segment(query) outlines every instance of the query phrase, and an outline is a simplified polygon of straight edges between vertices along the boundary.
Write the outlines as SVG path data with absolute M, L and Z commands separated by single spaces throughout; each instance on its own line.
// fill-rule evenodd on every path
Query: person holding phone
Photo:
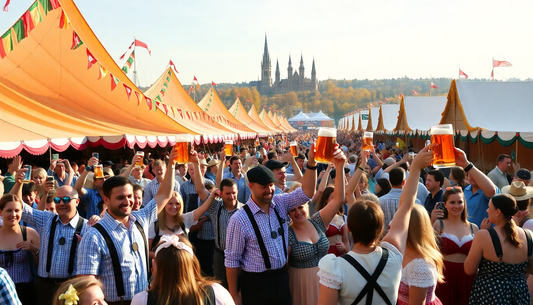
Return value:
M 468 304 L 471 288 L 476 275 L 467 275 L 464 270 L 464 262 L 471 248 L 474 235 L 479 229 L 476 225 L 468 221 L 466 204 L 461 186 L 447 187 L 442 197 L 443 203 L 442 211 L 443 215 L 442 219 L 438 218 L 433 225 L 436 232 L 441 237 L 441 241 L 440 249 L 444 259 L 444 281 L 438 284 L 436 290 L 436 294 L 443 304 L 453 304 L 464 305 Z M 440 202 L 435 205 L 435 210 L 441 210 Z
M 70 163 L 67 159 L 51 159 L 50 166 L 46 173 L 50 176 L 53 176 L 57 183 L 59 187 L 66 185 L 74 186 L 77 180 L 73 173 Z

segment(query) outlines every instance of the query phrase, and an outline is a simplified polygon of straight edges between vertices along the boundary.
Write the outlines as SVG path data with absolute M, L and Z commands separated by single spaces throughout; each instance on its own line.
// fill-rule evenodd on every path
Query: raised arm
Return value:
M 192 150 L 189 157 L 190 162 L 194 164 L 194 179 L 195 183 L 194 184 L 197 192 L 201 201 L 204 201 L 209 197 L 210 193 L 205 187 L 203 174 L 202 176 L 200 166 L 200 161 L 198 155 L 196 151 Z M 198 216 L 199 217 L 202 215 Z
M 326 187 L 327 186 L 331 171 L 334 167 L 334 163 L 330 163 L 324 171 L 324 173 L 322 176 L 321 181 L 318 188 L 317 192 L 323 193 Z
M 119 176 L 123 176 L 127 178 L 129 177 L 132 170 L 135 166 L 137 162 L 141 162 L 143 157 L 143 156 L 136 154 L 135 154 L 130 165 L 127 167 L 126 171 L 125 171 Z
M 175 159 L 177 156 L 177 149 L 173 148 L 169 157 L 169 161 L 167 167 L 163 180 L 160 185 L 159 189 L 154 199 L 155 199 L 157 206 L 158 214 L 163 209 L 168 201 L 171 197 L 174 189 L 175 177 L 174 173 L 175 173 L 174 169 L 175 165 Z
M 475 181 L 478 186 L 487 197 L 493 197 L 496 193 L 497 187 L 484 173 L 479 170 L 474 166 L 468 171 L 468 175 L 470 175 Z M 461 150 L 455 147 L 455 153 L 456 165 L 462 167 L 463 169 L 467 167 L 470 163 L 467 158 L 465 153 Z
M 64 185 L 66 185 L 71 186 L 75 174 L 73 169 L 72 168 L 68 159 L 64 159 L 63 162 L 65 165 L 65 169 L 68 174 L 68 176 L 65 181 Z
M 433 162 L 433 152 L 429 150 L 437 144 L 430 144 L 420 151 L 413 161 L 410 174 L 403 188 L 400 198 L 399 206 L 392 220 L 389 231 L 383 240 L 395 246 L 402 254 L 405 253 L 405 249 L 408 229 L 412 207 L 415 203 L 418 186 L 418 178 L 422 169 L 426 167 Z
M 221 182 L 223 179 L 223 172 L 225 168 L 226 164 L 225 159 L 226 155 L 225 150 L 222 150 L 219 155 L 221 162 L 216 175 L 216 183 L 217 187 L 219 187 Z
M 372 169 L 372 173 L 375 175 L 383 165 L 383 163 L 381 159 L 376 153 L 372 145 L 372 151 L 373 157 L 377 164 L 377 166 L 376 167 Z
M 302 185 L 302 189 L 307 197 L 310 198 L 314 197 L 316 186 L 316 181 L 317 177 L 316 173 L 316 169 L 313 170 L 309 169 L 310 165 L 312 167 L 316 167 L 316 163 L 314 157 L 314 144 L 312 144 L 311 148 L 308 154 L 308 170 L 307 169 L 301 181 Z
M 367 165 L 367 161 L 368 155 L 369 153 L 366 151 L 362 150 L 359 157 L 361 162 L 360 163 L 355 169 L 354 175 L 351 178 L 346 189 L 346 197 L 348 206 L 350 207 L 355 203 L 356 199 L 354 193 L 356 189 L 358 189 L 359 182 L 362 174 L 363 170 L 360 169 Z
M 406 153 L 401 160 L 387 167 L 383 172 L 384 173 L 390 173 L 391 170 L 398 167 L 402 164 L 407 162 L 409 157 L 408 153 L 407 155 Z
M 209 191 L 208 190 L 209 196 L 206 201 L 205 199 L 203 204 L 193 211 L 194 222 L 195 221 L 196 221 L 206 213 L 209 209 L 214 201 L 215 198 L 220 197 L 220 191 L 216 188 L 209 193 Z
M 329 224 L 333 218 L 337 213 L 342 205 L 345 201 L 345 183 L 343 174 L 337 174 L 335 178 L 334 198 L 331 202 L 326 205 L 323 209 L 319 211 L 321 217 L 324 224 Z M 338 149 L 334 152 L 334 156 L 333 160 L 334 164 L 337 169 L 343 169 L 346 161 L 346 157 L 342 151 L 342 150 Z
M 296 181 L 300 180 L 303 176 L 299 167 L 296 163 L 294 158 L 290 152 L 286 152 L 288 153 L 283 154 L 281 158 L 281 162 L 289 162 L 291 165 L 293 170 L 294 176 L 292 179 L 292 181 Z
M 38 206 L 37 204 L 37 209 L 43 211 L 45 210 L 46 201 L 49 193 L 53 190 L 54 190 L 55 182 L 53 181 L 46 181 L 44 182 L 43 183 L 43 194 L 39 201 Z
M 77 180 L 74 186 L 74 187 L 80 196 L 84 196 L 87 192 L 84 187 L 89 171 L 86 168 Z M 92 157 L 87 161 L 87 166 L 91 167 L 95 167 L 93 166 L 98 163 L 98 159 Z
M 19 169 L 15 172 L 14 176 L 15 180 L 15 184 L 14 185 L 8 194 L 15 195 L 20 199 L 22 200 L 22 185 L 23 185 L 22 181 L 23 181 L 25 177 L 25 172 L 28 170 L 23 168 L 24 169 Z

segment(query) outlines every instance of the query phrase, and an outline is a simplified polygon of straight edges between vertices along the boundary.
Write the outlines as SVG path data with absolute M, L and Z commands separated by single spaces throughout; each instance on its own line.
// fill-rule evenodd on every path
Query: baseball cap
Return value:
M 516 177 L 523 180 L 531 180 L 531 172 L 525 169 L 519 169 L 516 173 Z
M 260 165 L 250 169 L 247 173 L 248 181 L 251 183 L 257 183 L 261 185 L 267 185 L 278 181 L 275 177 L 273 171 L 268 168 L 265 166 Z

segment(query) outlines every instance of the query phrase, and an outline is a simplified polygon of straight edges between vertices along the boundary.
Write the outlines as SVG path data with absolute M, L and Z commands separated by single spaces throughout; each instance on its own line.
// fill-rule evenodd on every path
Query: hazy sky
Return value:
M 173 60 L 179 71 L 178 78 L 185 84 L 190 84 L 194 73 L 201 83 L 216 82 L 246 82 L 259 79 L 265 32 L 272 61 L 272 77 L 274 77 L 276 58 L 280 61 L 281 77 L 286 79 L 288 57 L 291 53 L 294 69 L 298 68 L 301 53 L 304 57 L 306 77 L 310 77 L 312 58 L 316 59 L 317 79 L 364 79 L 408 77 L 457 77 L 459 67 L 472 78 L 486 78 L 490 76 L 492 58 L 509 61 L 514 65 L 510 68 L 497 68 L 495 74 L 498 79 L 533 77 L 533 1 L 519 0 L 373 0 L 362 1 L 272 0 L 265 1 L 245 0 L 208 1 L 143 0 L 76 0 L 79 9 L 110 54 L 117 60 L 133 40 L 134 36 L 147 43 L 152 50 L 152 57 L 142 49 L 137 52 L 140 85 L 147 85 L 156 80 L 165 69 L 169 59 Z M 0 31 L 4 33 L 34 1 L 28 0 L 12 0 L 8 13 L 0 12 Z M 2 7 L 6 0 L 0 0 Z

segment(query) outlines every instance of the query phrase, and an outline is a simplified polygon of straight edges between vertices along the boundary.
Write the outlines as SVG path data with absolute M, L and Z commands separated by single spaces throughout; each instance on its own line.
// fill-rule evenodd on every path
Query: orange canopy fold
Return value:
M 253 119 L 249 115 L 238 97 L 237 98 L 232 106 L 229 110 L 230 113 L 241 122 L 259 134 L 259 136 L 265 137 L 274 132 L 270 129 L 261 122 L 262 121 L 257 121 Z M 254 108 L 253 104 L 251 107 Z

